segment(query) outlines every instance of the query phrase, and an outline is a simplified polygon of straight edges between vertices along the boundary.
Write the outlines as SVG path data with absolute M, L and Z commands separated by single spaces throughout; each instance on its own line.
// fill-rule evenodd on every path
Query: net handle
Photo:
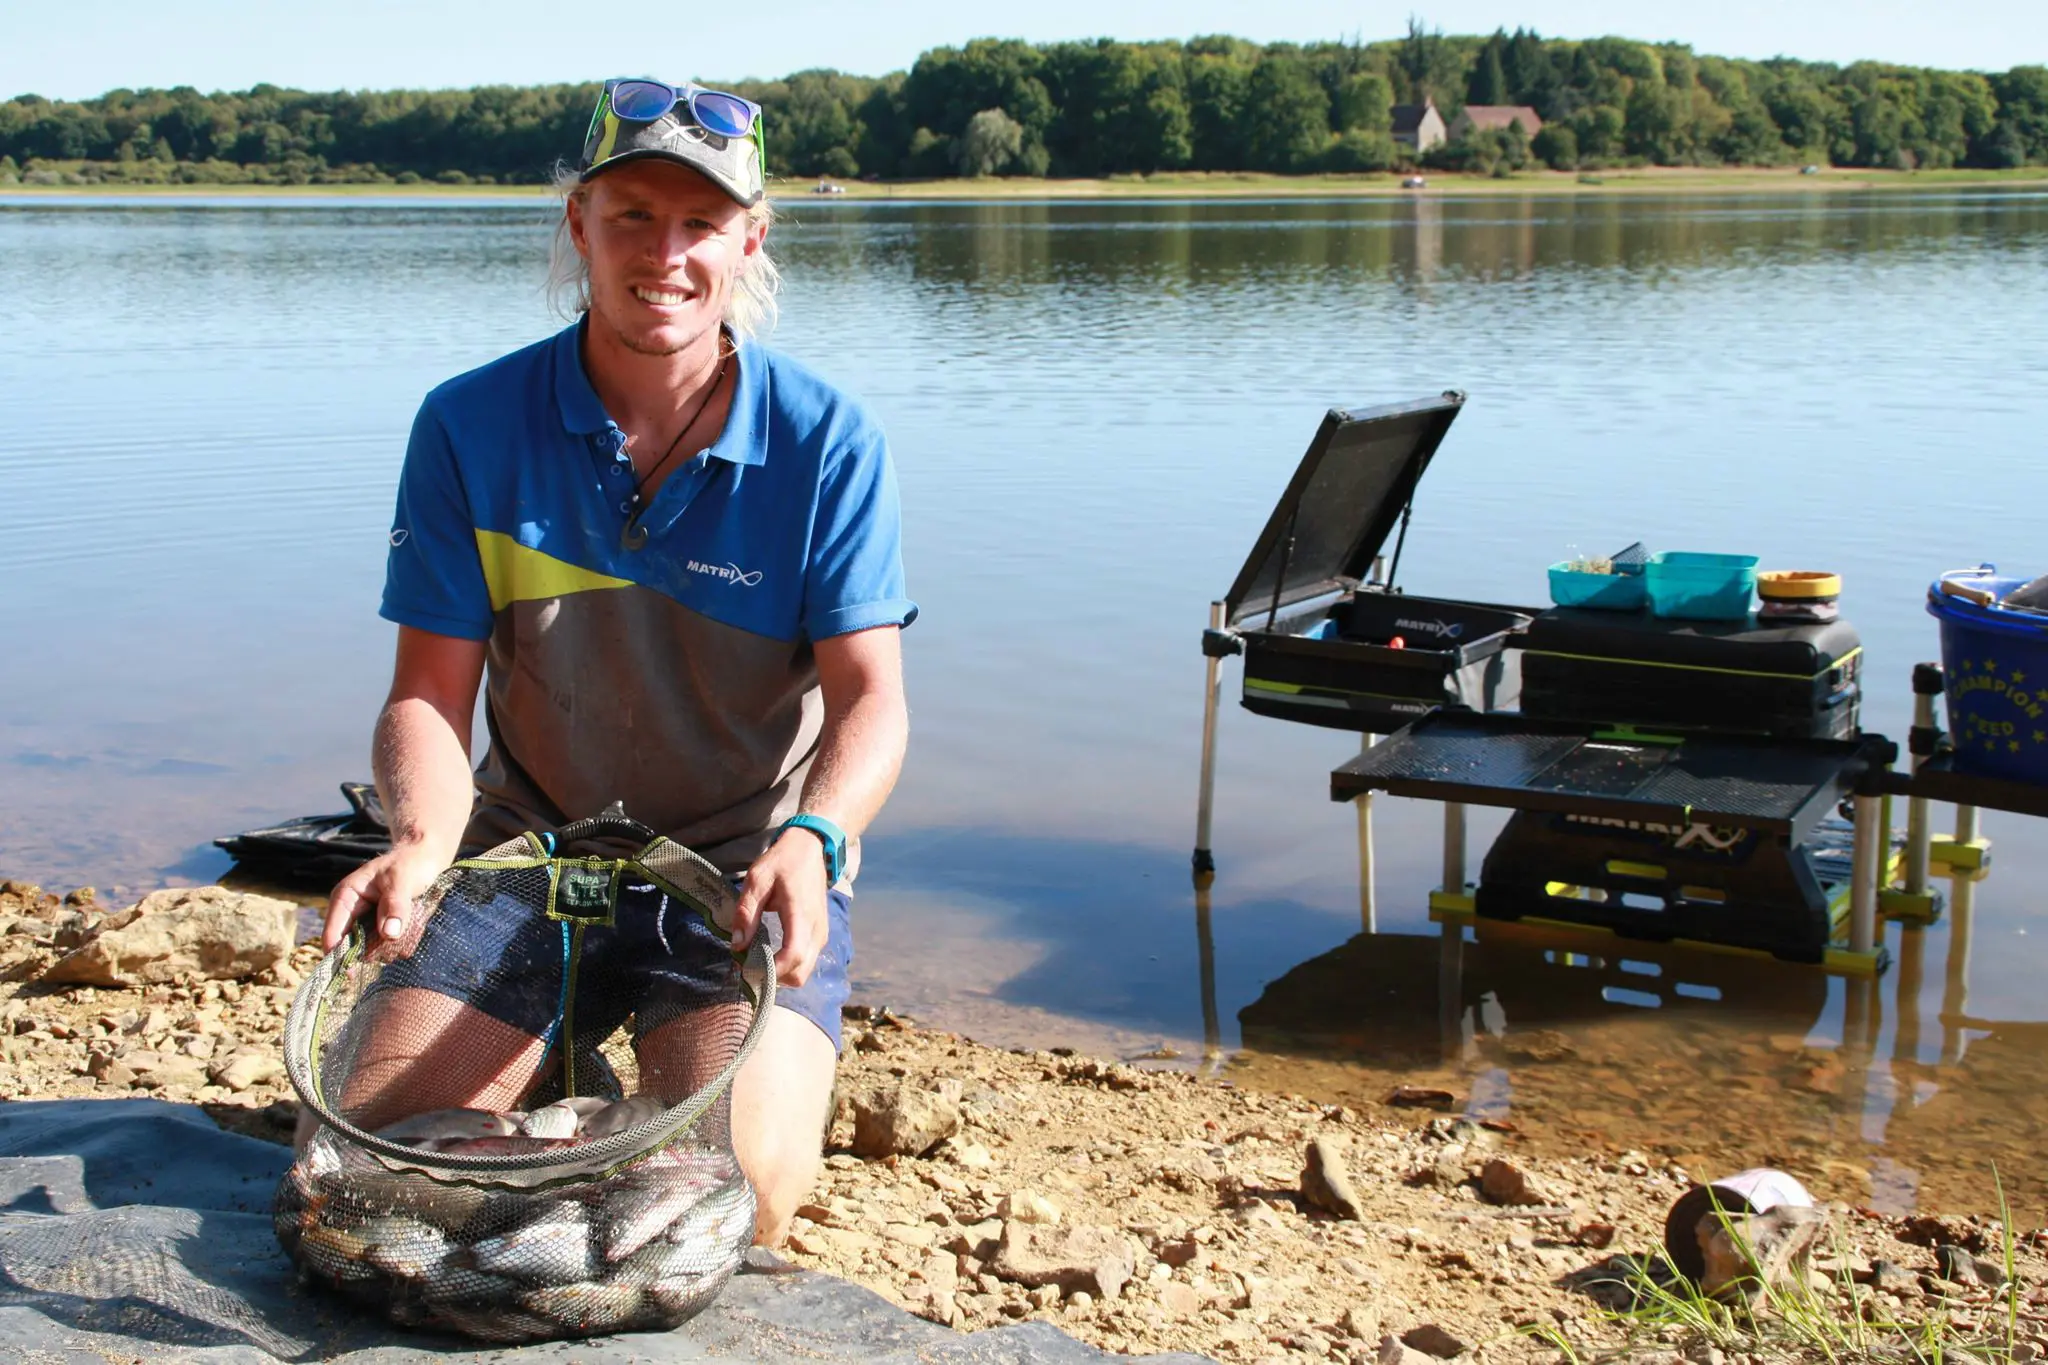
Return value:
M 528 1154 L 476 1155 L 429 1153 L 383 1139 L 348 1122 L 326 1104 L 313 1071 L 313 1047 L 329 990 L 336 978 L 362 955 L 364 939 L 359 933 L 324 957 L 309 974 L 295 996 L 287 1019 L 284 1046 L 286 1072 L 302 1104 L 326 1127 L 360 1148 L 430 1176 L 435 1170 L 483 1174 L 533 1171 L 555 1166 L 573 1167 L 582 1172 L 618 1164 L 651 1150 L 695 1124 L 728 1089 L 758 1043 L 773 1009 L 778 986 L 767 934 L 758 932 L 745 957 L 747 967 L 761 976 L 753 1016 L 731 1063 L 696 1092 L 640 1125 L 589 1143 Z
M 565 851 L 576 843 L 597 838 L 614 837 L 629 840 L 642 849 L 660 837 L 655 830 L 627 816 L 615 805 L 593 816 L 576 821 L 555 831 L 558 850 Z

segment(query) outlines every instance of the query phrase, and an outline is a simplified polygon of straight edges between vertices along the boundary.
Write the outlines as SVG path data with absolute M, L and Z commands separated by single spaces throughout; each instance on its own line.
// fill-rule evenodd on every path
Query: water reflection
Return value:
M 1882 979 L 1832 977 L 1814 967 L 1521 922 L 1450 920 L 1426 932 L 1364 932 L 1277 975 L 1237 1016 L 1243 1050 L 1228 1059 L 1228 1074 L 1250 1084 L 1361 1102 L 1382 1101 L 1395 1086 L 1443 1087 L 1466 1114 L 1513 1121 L 1540 1150 L 1568 1151 L 1589 1138 L 1674 1158 L 1696 1173 L 1716 1174 L 1765 1163 L 1788 1168 L 1825 1195 L 1888 1211 L 1996 1211 L 1995 1166 L 2017 1219 L 2036 1222 L 2048 1213 L 2048 1179 L 2030 1155 L 2048 1113 L 2048 1022 L 1979 1020 L 1968 1009 L 1975 886 L 1958 879 L 1944 927 L 1893 926 L 1894 970 Z M 1207 1059 L 1225 1055 L 1211 971 L 1209 889 L 1195 890 L 1195 915 Z M 1942 953 L 1939 1005 L 1932 1031 L 1925 1029 L 1927 956 Z
M 1861 258 L 2027 248 L 2034 233 L 2027 209 L 2048 202 L 2048 194 L 2018 191 L 1916 197 L 1908 214 L 1895 199 L 1815 194 L 1804 199 L 1700 196 L 1682 202 L 1620 197 L 1447 200 L 1433 196 L 1368 201 L 1019 203 L 826 206 L 811 213 L 798 206 L 805 258 L 837 266 L 905 265 L 920 284 L 961 286 L 985 302 L 1001 304 L 1006 287 L 1084 283 L 1099 287 L 1241 284 L 1315 276 L 1384 277 L 1419 286 L 1447 273 L 1469 280 L 1504 281 L 1527 277 L 1540 266 L 1568 261 L 1579 270 L 1624 272 L 1669 281 L 1697 272 L 1832 255 Z

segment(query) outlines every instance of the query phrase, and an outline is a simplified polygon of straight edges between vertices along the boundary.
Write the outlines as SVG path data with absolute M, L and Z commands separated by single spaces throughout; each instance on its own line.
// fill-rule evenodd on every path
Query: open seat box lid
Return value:
M 1374 559 L 1411 504 L 1417 484 L 1466 398 L 1461 392 L 1449 391 L 1436 398 L 1370 408 L 1329 410 L 1225 598 L 1227 626 L 1234 629 L 1278 608 L 1356 587 L 1367 578 Z

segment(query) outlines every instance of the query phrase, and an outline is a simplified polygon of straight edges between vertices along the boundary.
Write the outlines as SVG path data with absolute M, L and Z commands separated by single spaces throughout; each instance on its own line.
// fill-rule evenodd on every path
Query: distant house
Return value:
M 1393 105 L 1391 111 L 1391 135 L 1394 142 L 1419 154 L 1448 141 L 1446 125 L 1432 99 L 1422 104 Z
M 1543 126 L 1543 121 L 1533 108 L 1528 106 L 1506 106 L 1466 105 L 1452 121 L 1449 128 L 1450 138 L 1461 138 L 1475 131 L 1503 131 L 1512 124 L 1520 124 L 1526 136 L 1533 139 Z

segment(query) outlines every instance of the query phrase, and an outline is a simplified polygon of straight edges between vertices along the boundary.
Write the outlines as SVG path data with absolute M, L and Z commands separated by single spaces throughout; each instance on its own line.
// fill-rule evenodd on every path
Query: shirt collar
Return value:
M 732 375 L 733 395 L 724 430 L 708 451 L 710 457 L 741 465 L 759 465 L 765 462 L 766 407 L 768 396 L 765 355 L 753 340 L 737 336 Z M 613 424 L 582 365 L 582 336 L 588 322 L 587 314 L 555 337 L 555 395 L 566 431 L 585 436 L 604 432 Z

